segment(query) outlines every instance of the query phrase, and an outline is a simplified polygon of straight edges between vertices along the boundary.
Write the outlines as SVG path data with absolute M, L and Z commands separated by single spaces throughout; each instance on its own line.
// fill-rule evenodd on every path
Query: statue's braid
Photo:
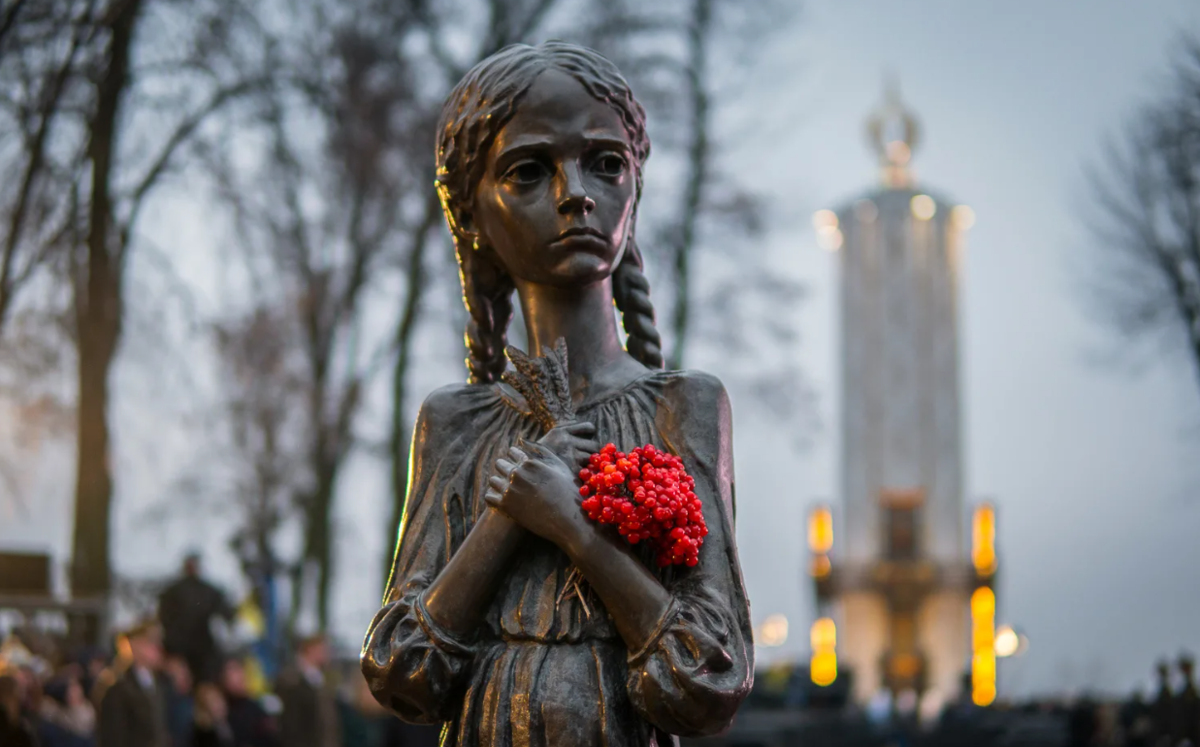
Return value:
M 467 246 L 465 258 L 460 254 L 464 300 L 469 314 L 466 330 L 466 343 L 468 350 L 467 364 L 470 383 L 492 383 L 499 380 L 506 367 L 505 349 L 509 324 L 513 315 L 512 295 L 514 287 L 509 276 L 495 267 L 491 259 L 478 250 Z
M 458 216 L 463 208 L 464 198 L 478 181 L 483 170 L 487 151 L 500 127 L 513 116 L 517 97 L 503 97 L 495 101 L 483 101 L 473 78 L 469 76 L 456 88 L 455 97 L 475 103 L 473 116 L 447 122 L 444 127 L 439 156 L 439 191 L 454 240 L 459 263 L 464 302 L 469 315 L 465 337 L 468 350 L 467 365 L 470 383 L 492 383 L 499 380 L 506 367 L 505 351 L 508 327 L 513 315 L 513 281 L 497 262 L 490 248 L 476 243 L 458 224 Z
M 615 303 L 622 316 L 622 323 L 627 335 L 626 347 L 631 356 L 649 368 L 660 369 L 664 367 L 661 338 L 655 324 L 655 310 L 650 298 L 648 280 L 643 272 L 641 255 L 635 241 L 631 238 L 624 257 L 613 274 L 613 293 Z

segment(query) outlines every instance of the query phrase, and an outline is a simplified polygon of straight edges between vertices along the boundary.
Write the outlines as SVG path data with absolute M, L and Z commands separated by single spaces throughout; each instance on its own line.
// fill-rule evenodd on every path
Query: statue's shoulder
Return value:
M 478 416 L 480 409 L 501 402 L 495 384 L 485 384 L 453 383 L 436 389 L 427 396 L 422 404 L 417 418 L 418 428 L 425 428 L 437 430 L 459 428 L 471 418 Z
M 717 376 L 699 370 L 689 369 L 665 372 L 664 395 L 673 402 L 687 405 L 689 409 L 704 413 L 730 409 L 728 393 L 723 383 Z
M 681 449 L 680 454 L 687 453 L 702 461 L 720 462 L 731 451 L 733 416 L 727 391 L 721 380 L 712 374 L 694 370 L 666 371 L 656 424 L 664 438 Z

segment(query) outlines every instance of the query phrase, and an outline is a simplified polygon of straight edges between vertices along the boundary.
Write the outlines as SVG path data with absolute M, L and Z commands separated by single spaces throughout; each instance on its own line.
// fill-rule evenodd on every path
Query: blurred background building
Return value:
M 910 163 L 921 136 L 918 122 L 891 86 L 881 107 L 869 118 L 867 131 L 881 163 L 880 185 L 836 210 L 820 210 L 813 219 L 824 247 L 837 253 L 840 272 L 840 350 L 842 387 L 841 494 L 837 544 L 834 550 L 833 511 L 820 506 L 810 515 L 811 570 L 818 596 L 818 618 L 812 627 L 812 679 L 821 686 L 836 680 L 838 664 L 853 672 L 854 698 L 864 702 L 883 689 L 896 697 L 909 692 L 934 711 L 958 693 L 963 673 L 973 657 L 975 701 L 988 704 L 995 697 L 994 630 L 995 599 L 989 583 L 995 571 L 994 510 L 986 506 L 975 520 L 985 524 L 967 546 L 960 406 L 958 321 L 960 258 L 964 236 L 974 219 L 970 207 L 956 205 L 916 182 Z

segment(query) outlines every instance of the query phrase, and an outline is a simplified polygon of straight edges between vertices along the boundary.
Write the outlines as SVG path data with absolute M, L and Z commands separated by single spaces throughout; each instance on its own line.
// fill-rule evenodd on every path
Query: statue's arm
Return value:
M 600 598 L 611 615 L 618 632 L 631 650 L 644 646 L 653 636 L 666 614 L 671 603 L 671 595 L 663 585 L 632 552 L 627 544 L 599 525 L 591 522 L 579 511 L 580 520 L 560 545 L 579 569 Z
M 465 641 L 473 638 L 501 580 L 507 572 L 509 562 L 526 533 L 522 527 L 499 511 L 489 506 L 483 513 L 461 545 L 423 595 L 423 604 L 430 617 L 445 630 Z
M 489 506 L 460 547 L 424 595 L 424 604 L 431 617 L 444 628 L 460 636 L 468 637 L 480 626 L 484 614 L 508 568 L 509 562 L 528 531 L 502 511 Z M 576 469 L 586 464 L 587 456 L 601 448 L 594 438 L 596 428 L 589 422 L 573 422 L 553 429 L 539 440 L 539 444 Z M 495 479 L 505 482 L 497 472 Z
M 680 456 L 694 479 L 709 530 L 696 567 L 674 566 L 665 586 L 621 543 L 589 521 L 591 532 L 568 551 L 612 614 L 629 651 L 628 690 L 632 704 L 650 722 L 664 731 L 686 737 L 717 733 L 728 726 L 753 682 L 753 645 L 748 602 L 740 570 L 733 525 L 734 510 L 731 411 L 724 387 L 712 376 L 684 373 L 668 385 L 656 424 L 670 451 Z
M 447 504 L 459 504 L 445 478 L 473 447 L 463 415 L 470 393 L 453 386 L 434 393 L 423 404 L 413 433 L 413 460 L 404 524 L 387 597 L 368 630 L 361 655 L 361 668 L 378 702 L 410 722 L 434 723 L 450 719 L 459 706 L 474 655 L 473 644 L 483 612 L 524 530 L 496 511 L 488 509 L 463 538 L 466 519 L 457 511 L 447 511 Z

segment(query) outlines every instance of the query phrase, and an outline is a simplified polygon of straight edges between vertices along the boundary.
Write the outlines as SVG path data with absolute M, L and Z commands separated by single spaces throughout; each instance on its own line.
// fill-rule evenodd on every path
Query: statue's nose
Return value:
M 562 183 L 558 211 L 562 214 L 570 214 L 576 212 L 581 212 L 585 215 L 589 214 L 596 206 L 595 201 L 586 194 L 581 173 L 577 164 L 569 163 L 564 166 L 562 174 Z

